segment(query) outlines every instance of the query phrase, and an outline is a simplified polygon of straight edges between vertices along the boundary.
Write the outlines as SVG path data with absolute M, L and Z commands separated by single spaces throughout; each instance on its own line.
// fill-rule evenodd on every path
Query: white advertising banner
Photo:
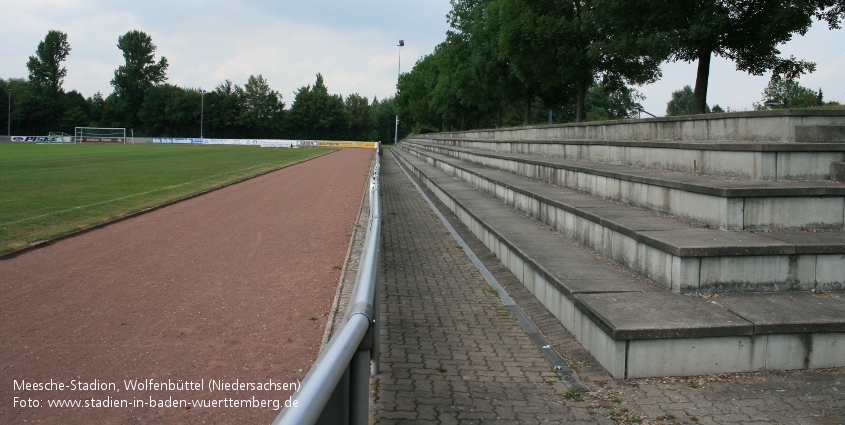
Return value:
M 230 139 L 188 138 L 153 138 L 153 143 L 162 144 L 193 144 L 216 145 L 240 145 L 270 147 L 283 147 L 287 148 L 296 147 L 316 147 L 319 143 L 315 140 L 293 140 L 271 139 Z
M 59 141 L 60 138 L 57 136 L 11 136 L 11 142 L 50 142 Z
M 194 138 L 153 138 L 153 143 L 162 144 L 203 144 L 205 139 Z

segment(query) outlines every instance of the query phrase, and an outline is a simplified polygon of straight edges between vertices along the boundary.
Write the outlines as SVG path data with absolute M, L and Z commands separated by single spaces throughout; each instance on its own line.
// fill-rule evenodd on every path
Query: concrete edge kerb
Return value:
M 213 188 L 158 205 L 100 223 L 44 241 L 36 242 L 25 247 L 2 254 L 0 254 L 0 261 L 16 257 L 25 253 L 51 245 L 61 240 L 81 235 L 91 231 L 99 229 L 172 205 L 218 190 L 286 168 L 325 156 L 339 150 L 335 149 L 325 153 L 293 163 L 238 180 Z

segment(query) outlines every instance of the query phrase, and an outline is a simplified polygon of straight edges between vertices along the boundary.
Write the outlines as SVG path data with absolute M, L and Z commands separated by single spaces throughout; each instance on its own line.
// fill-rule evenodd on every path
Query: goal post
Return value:
M 126 144 L 126 128 L 112 128 L 90 127 L 75 127 L 74 139 L 75 143 L 81 143 L 85 142 L 92 143 L 117 143 Z

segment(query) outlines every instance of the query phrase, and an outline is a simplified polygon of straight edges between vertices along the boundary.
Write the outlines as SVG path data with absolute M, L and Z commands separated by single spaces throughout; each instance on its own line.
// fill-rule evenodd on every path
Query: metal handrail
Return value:
M 357 424 L 366 425 L 369 421 L 369 377 L 379 372 L 379 317 L 378 286 L 379 278 L 381 226 L 380 214 L 379 181 L 380 168 L 379 155 L 376 155 L 373 175 L 369 190 L 370 210 L 366 236 L 357 275 L 343 323 L 320 354 L 301 384 L 299 390 L 292 395 L 291 400 L 297 406 L 284 408 L 275 419 L 272 425 Z

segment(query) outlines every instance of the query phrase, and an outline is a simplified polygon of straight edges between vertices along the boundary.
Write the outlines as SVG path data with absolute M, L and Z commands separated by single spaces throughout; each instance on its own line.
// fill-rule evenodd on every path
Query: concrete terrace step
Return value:
M 730 294 L 707 298 L 673 293 L 616 266 L 494 200 L 428 163 L 407 153 L 392 149 L 399 159 L 463 221 L 468 227 L 615 378 L 697 374 L 795 368 L 833 367 L 845 364 L 845 300 L 840 293 L 818 297 L 808 293 L 773 294 Z
M 728 179 L 699 175 L 694 175 L 613 164 L 607 164 L 523 154 L 501 154 L 480 150 L 447 146 L 420 140 L 410 140 L 411 146 L 492 168 L 506 171 L 529 178 L 590 193 L 594 195 L 650 209 L 727 230 L 784 229 L 842 229 L 845 224 L 845 184 L 833 182 L 790 182 Z
M 522 154 L 562 158 L 612 164 L 618 164 L 671 171 L 758 180 L 831 180 L 831 163 L 845 161 L 845 143 L 808 143 L 752 142 L 718 140 L 714 141 L 560 139 L 556 140 L 536 139 L 500 139 L 468 138 L 470 134 L 456 133 L 450 136 L 442 134 L 420 135 L 415 138 L 447 146 L 461 147 L 507 154 Z
M 676 292 L 682 293 L 705 292 L 719 292 L 839 290 L 845 289 L 845 232 L 764 232 L 726 231 L 696 226 L 686 221 L 603 199 L 574 190 L 557 187 L 435 153 L 399 146 L 407 152 L 559 231 L 605 256 Z

